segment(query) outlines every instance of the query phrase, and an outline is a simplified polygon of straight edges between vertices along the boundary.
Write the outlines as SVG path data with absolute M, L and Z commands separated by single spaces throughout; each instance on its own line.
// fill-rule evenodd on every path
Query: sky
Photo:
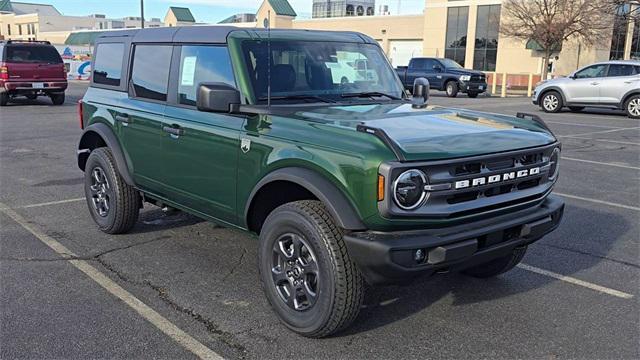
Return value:
M 169 6 L 180 6 L 189 7 L 198 22 L 215 23 L 231 15 L 244 12 L 255 13 L 263 0 L 144 0 L 145 6 L 145 18 L 155 17 L 163 19 Z M 105 15 L 109 18 L 121 18 L 127 16 L 138 16 L 140 0 L 15 0 L 21 2 L 28 2 L 50 4 L 54 6 L 65 15 L 83 16 L 96 13 Z M 376 0 L 376 13 L 379 5 L 388 5 L 392 14 L 398 14 L 398 2 L 400 1 L 400 14 L 420 14 L 424 6 L 426 0 Z M 301 18 L 311 18 L 312 0 L 288 0 Z

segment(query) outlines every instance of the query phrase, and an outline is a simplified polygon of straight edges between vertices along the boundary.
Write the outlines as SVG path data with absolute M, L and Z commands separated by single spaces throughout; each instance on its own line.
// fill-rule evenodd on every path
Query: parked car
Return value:
M 24 96 L 32 100 L 40 96 L 49 96 L 54 105 L 62 105 L 65 100 L 65 91 L 67 87 L 67 77 L 62 59 L 56 48 L 47 41 L 27 41 L 5 40 L 0 42 L 0 106 L 5 106 L 13 97 Z
M 593 64 L 580 69 L 568 76 L 544 81 L 538 84 L 534 91 L 532 100 L 534 105 L 539 105 L 543 111 L 552 113 L 561 111 L 564 106 L 575 112 L 581 111 L 586 107 L 600 107 L 624 110 L 630 118 L 640 118 L 640 61 L 634 60 L 632 61 L 611 61 Z
M 307 337 L 323 337 L 345 328 L 358 316 L 366 284 L 405 283 L 420 275 L 456 270 L 475 277 L 492 277 L 511 269 L 522 260 L 528 246 L 558 227 L 563 213 L 564 201 L 550 193 L 559 176 L 560 142 L 538 117 L 522 114 L 511 116 L 429 106 L 425 79 L 417 81 L 412 100 L 407 99 L 401 82 L 375 40 L 359 33 L 294 30 L 267 30 L 216 26 L 201 26 L 120 31 L 103 35 L 96 40 L 92 80 L 78 110 L 83 131 L 78 144 L 78 166 L 84 173 L 84 187 L 89 212 L 100 230 L 113 235 L 131 230 L 144 203 L 181 210 L 222 225 L 257 234 L 259 276 L 268 301 L 285 326 Z M 332 64 L 343 54 L 367 60 L 366 79 L 345 83 L 331 75 Z
M 395 69 L 404 85 L 405 89 L 410 90 L 412 89 L 415 79 L 422 77 L 426 78 L 430 84 L 430 88 L 446 92 L 447 96 L 452 97 L 456 97 L 459 92 L 466 93 L 469 97 L 474 98 L 487 90 L 486 75 L 480 71 L 466 69 L 453 60 L 444 58 L 431 58 L 422 57 L 411 59 L 408 66 L 400 66 Z

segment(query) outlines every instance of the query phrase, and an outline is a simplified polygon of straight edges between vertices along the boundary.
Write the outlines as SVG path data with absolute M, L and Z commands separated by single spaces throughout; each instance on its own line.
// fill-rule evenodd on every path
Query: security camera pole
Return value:
M 144 0 L 140 0 L 140 4 L 141 18 L 141 28 L 143 28 L 145 27 L 144 10 Z

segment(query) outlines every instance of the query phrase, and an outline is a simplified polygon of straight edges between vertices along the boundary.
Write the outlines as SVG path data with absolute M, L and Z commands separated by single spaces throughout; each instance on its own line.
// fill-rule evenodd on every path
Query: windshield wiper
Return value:
M 400 98 L 393 95 L 388 94 L 380 92 L 363 92 L 359 93 L 345 93 L 340 96 L 344 98 L 363 97 L 386 97 L 392 100 L 400 100 Z
M 315 95 L 310 95 L 299 94 L 295 95 L 273 96 L 271 96 L 271 100 L 317 100 L 322 102 L 331 103 L 335 103 L 335 101 L 330 99 Z M 269 99 L 266 97 L 261 97 L 257 100 L 260 101 L 266 101 Z

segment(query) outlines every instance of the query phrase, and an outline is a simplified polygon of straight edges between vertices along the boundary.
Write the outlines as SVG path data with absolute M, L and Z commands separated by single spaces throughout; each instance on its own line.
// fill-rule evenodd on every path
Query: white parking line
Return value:
M 624 127 L 617 126 L 613 126 L 597 125 L 589 124 L 571 123 L 555 121 L 547 120 L 543 120 L 546 122 L 544 123 L 549 123 L 563 125 L 577 126 L 584 127 L 604 128 L 609 129 L 617 129 L 622 128 Z
M 563 156 L 562 156 L 561 160 L 567 160 L 581 162 L 594 164 L 610 166 L 624 168 L 631 169 L 640 170 L 640 167 L 636 167 L 627 165 L 611 163 L 602 162 L 587 160 L 574 158 Z
M 582 137 L 574 136 L 563 136 L 564 138 L 568 138 L 586 140 L 596 141 L 612 143 L 618 144 L 631 145 L 640 146 L 640 143 L 628 142 L 611 140 L 601 139 L 595 139 Z
M 640 207 L 638 207 L 627 205 L 610 202 L 601 200 L 583 197 L 556 192 L 554 191 L 553 193 L 560 196 L 573 199 L 589 202 L 601 204 L 609 206 L 622 208 L 631 210 L 640 211 Z
M 580 286 L 609 295 L 617 297 L 624 299 L 629 299 L 633 298 L 633 295 L 617 290 L 609 288 L 571 277 L 529 265 L 521 263 L 516 266 L 521 269 L 560 280 L 569 283 Z
M 74 202 L 84 201 L 86 199 L 83 197 L 81 198 L 76 198 L 63 200 L 55 201 L 40 203 L 32 204 L 16 207 L 17 208 L 29 208 L 45 206 L 62 204 Z
M 189 335 L 113 281 L 99 271 L 85 260 L 79 260 L 69 259 L 77 256 L 63 245 L 54 239 L 47 235 L 35 225 L 2 203 L 0 203 L 0 211 L 10 217 L 46 245 L 61 256 L 68 259 L 69 263 L 84 273 L 110 293 L 121 300 L 145 319 L 186 349 L 202 359 L 223 359 L 222 357 Z
M 598 131 L 592 132 L 575 134 L 571 135 L 561 135 L 557 137 L 577 137 L 589 135 L 599 134 L 615 132 L 629 130 L 636 130 L 640 129 L 640 127 L 633 127 L 629 128 L 619 128 L 607 130 Z

